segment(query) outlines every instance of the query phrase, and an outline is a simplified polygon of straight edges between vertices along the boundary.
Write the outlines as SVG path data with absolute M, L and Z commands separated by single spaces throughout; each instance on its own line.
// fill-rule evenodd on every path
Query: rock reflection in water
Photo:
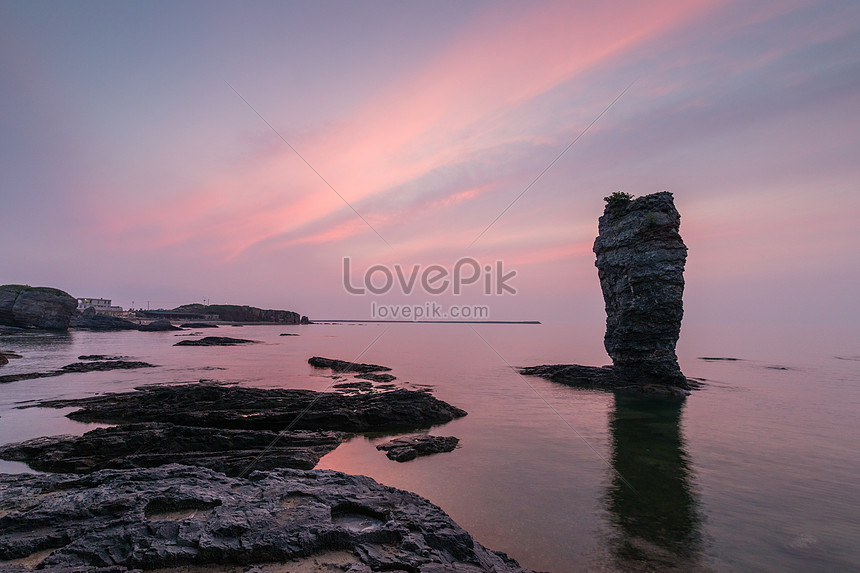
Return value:
M 698 502 L 692 490 L 690 464 L 679 425 L 684 402 L 676 400 L 658 399 L 633 395 L 616 394 L 610 425 L 612 436 L 612 466 L 616 470 L 606 500 L 617 535 L 612 548 L 622 568 L 628 570 L 684 570 L 697 569 L 702 536 Z

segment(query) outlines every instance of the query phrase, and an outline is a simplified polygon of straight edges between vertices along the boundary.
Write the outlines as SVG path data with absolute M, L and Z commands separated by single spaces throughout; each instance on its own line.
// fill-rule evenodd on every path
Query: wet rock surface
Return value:
M 9 360 L 14 359 L 19 359 L 23 357 L 19 354 L 11 351 L 0 351 L 0 366 L 8 364 Z
M 147 324 L 141 325 L 138 330 L 146 332 L 173 331 L 183 330 L 182 329 L 173 325 L 167 320 L 157 320 Z
M 335 449 L 343 441 L 343 434 L 338 432 L 311 432 L 305 431 L 277 432 L 265 430 L 244 430 L 182 426 L 166 423 L 139 423 L 96 429 L 79 436 L 58 436 L 38 438 L 24 442 L 0 447 L 0 459 L 23 462 L 37 471 L 71 473 L 89 473 L 104 469 L 147 468 L 176 463 L 206 467 L 235 477 L 252 468 L 262 470 L 279 468 L 312 469 L 324 455 Z
M 328 471 L 286 470 L 255 472 L 246 479 L 229 477 L 205 468 L 171 465 L 153 469 L 105 470 L 87 475 L 0 475 L 0 571 L 26 571 L 22 561 L 46 571 L 122 571 L 191 566 L 224 571 L 227 566 L 243 566 L 246 571 L 265 571 L 276 562 L 281 572 L 290 564 L 336 561 L 338 566 L 308 568 L 315 571 L 406 571 L 419 573 L 496 571 L 526 573 L 510 558 L 483 548 L 439 508 L 415 494 L 381 485 L 369 478 Z
M 227 337 L 213 337 L 207 337 L 197 340 L 185 340 L 175 343 L 174 346 L 232 346 L 255 343 L 258 341 Z
M 94 308 L 90 307 L 73 317 L 70 322 L 70 326 L 76 329 L 99 331 L 107 331 L 136 330 L 140 328 L 139 324 L 117 317 L 100 314 L 97 313 Z
M 604 345 L 613 362 L 615 374 L 624 381 L 636 384 L 661 384 L 686 388 L 686 380 L 679 368 L 675 351 L 683 315 L 684 270 L 687 250 L 679 233 L 680 215 L 675 207 L 672 193 L 661 192 L 629 200 L 608 201 L 603 215 L 599 220 L 599 233 L 593 247 L 607 315 Z
M 376 446 L 376 450 L 385 451 L 388 458 L 394 461 L 401 462 L 409 461 L 418 457 L 453 451 L 459 443 L 459 439 L 452 436 L 445 437 L 441 436 L 418 435 L 398 438 Z
M 107 360 L 97 360 L 73 363 L 53 371 L 13 374 L 0 376 L 0 383 L 7 383 L 17 381 L 59 376 L 65 374 L 128 369 L 149 368 L 156 366 L 147 362 L 137 361 L 129 361 L 117 359 L 109 359 Z
M 356 381 L 338 383 L 332 385 L 332 388 L 347 390 L 352 390 L 368 392 L 373 390 L 373 383 L 369 381 L 356 380 Z
M 44 401 L 37 404 L 42 407 L 78 407 L 67 417 L 80 421 L 114 423 L 119 422 L 167 422 L 178 425 L 241 429 L 281 430 L 289 426 L 294 430 L 327 430 L 349 432 L 366 432 L 423 428 L 447 422 L 466 415 L 464 411 L 423 392 L 404 390 L 356 395 L 289 389 L 262 389 L 199 383 L 170 386 L 144 386 L 133 392 L 113 394 L 80 399 Z
M 690 391 L 700 389 L 703 385 L 701 379 L 686 378 L 685 387 L 660 383 L 644 384 L 619 377 L 612 366 L 595 367 L 571 364 L 573 365 L 544 365 L 522 368 L 518 370 L 522 374 L 542 377 L 560 383 L 575 387 L 598 389 L 612 391 L 625 391 L 643 394 L 652 394 L 656 396 L 667 396 L 682 397 L 688 395 Z
M 46 287 L 33 287 L 22 285 L 1 285 L 0 290 L 0 324 L 15 327 L 30 327 L 53 330 L 67 330 L 71 319 L 77 308 L 77 300 L 62 290 Z
M 385 384 L 395 381 L 396 377 L 390 374 L 382 373 L 382 374 L 363 372 L 365 373 L 356 374 L 355 377 L 361 379 L 368 380 L 372 382 L 381 384 Z
M 368 373 L 386 371 L 391 371 L 389 367 L 372 364 L 359 363 L 355 363 L 342 360 L 314 356 L 308 360 L 309 365 L 319 368 L 329 368 L 336 372 L 353 372 Z

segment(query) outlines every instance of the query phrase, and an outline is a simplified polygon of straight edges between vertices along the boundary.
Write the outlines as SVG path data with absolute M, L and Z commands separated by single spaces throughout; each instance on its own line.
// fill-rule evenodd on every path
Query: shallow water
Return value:
M 685 374 L 708 379 L 705 389 L 676 405 L 571 388 L 540 379 L 519 377 L 510 367 L 549 363 L 606 364 L 601 325 L 368 325 L 254 326 L 200 331 L 201 336 L 217 334 L 259 340 L 263 344 L 223 348 L 171 346 L 189 333 L 126 333 L 11 334 L 0 337 L 0 347 L 24 355 L 0 369 L 2 374 L 48 370 L 68 364 L 84 354 L 122 355 L 160 365 L 154 369 L 71 374 L 0 385 L 0 444 L 59 433 L 82 433 L 98 425 L 74 423 L 63 416 L 69 410 L 15 409 L 36 400 L 128 390 L 141 384 L 209 379 L 255 386 L 325 389 L 333 382 L 327 372 L 308 367 L 306 358 L 317 355 L 389 365 L 403 386 L 431 385 L 436 396 L 468 411 L 469 416 L 430 430 L 433 434 L 459 436 L 462 445 L 455 451 L 399 464 L 374 448 L 382 436 L 358 436 L 323 458 L 319 467 L 369 475 L 383 483 L 417 492 L 439 505 L 486 546 L 509 553 L 527 567 L 556 573 L 674 566 L 686 570 L 745 571 L 860 571 L 860 421 L 860 339 L 855 332 L 692 328 L 685 325 L 678 351 Z M 21 471 L 22 465 L 0 461 L 1 471 Z M 741 358 L 737 361 L 703 361 L 698 356 Z M 282 332 L 300 333 L 299 337 L 279 337 Z

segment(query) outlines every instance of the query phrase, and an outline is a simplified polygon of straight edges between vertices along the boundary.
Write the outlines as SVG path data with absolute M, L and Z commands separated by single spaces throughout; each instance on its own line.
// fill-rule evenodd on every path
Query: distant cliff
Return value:
M 281 310 L 262 309 L 249 306 L 188 304 L 172 309 L 176 312 L 194 313 L 219 316 L 219 320 L 239 322 L 268 322 L 288 324 L 296 324 L 307 323 L 307 317 L 303 317 L 296 312 Z
M 67 330 L 71 319 L 77 308 L 77 300 L 62 290 L 45 287 L 32 287 L 25 285 L 1 285 L 0 290 L 0 325 L 20 327 L 31 327 L 54 330 Z

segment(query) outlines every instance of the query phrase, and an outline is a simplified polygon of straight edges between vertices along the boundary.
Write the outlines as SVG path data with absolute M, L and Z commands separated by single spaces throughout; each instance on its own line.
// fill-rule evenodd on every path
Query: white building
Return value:
M 77 298 L 78 305 L 77 309 L 82 311 L 88 308 L 94 308 L 96 312 L 104 314 L 115 314 L 123 312 L 122 307 L 116 306 L 111 306 L 111 299 L 89 298 Z

